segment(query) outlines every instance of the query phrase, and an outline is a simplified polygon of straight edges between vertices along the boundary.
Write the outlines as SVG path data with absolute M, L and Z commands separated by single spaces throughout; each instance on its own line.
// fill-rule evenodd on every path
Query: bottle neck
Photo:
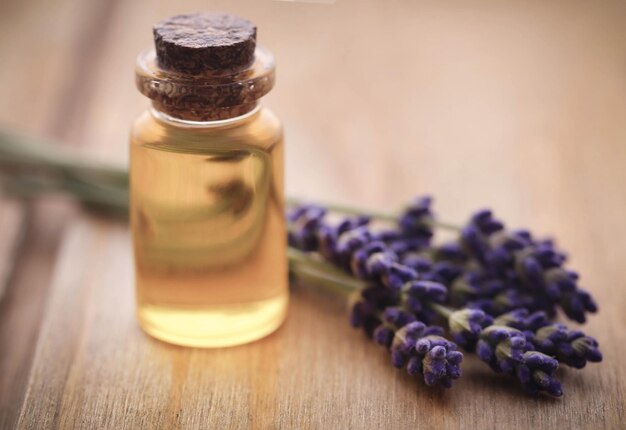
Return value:
M 154 108 L 158 111 L 178 120 L 194 122 L 209 122 L 233 119 L 244 115 L 252 111 L 257 107 L 259 99 L 268 93 L 274 85 L 275 77 L 275 64 L 272 54 L 257 45 L 255 52 L 254 62 L 246 69 L 231 75 L 210 76 L 181 73 L 159 67 L 155 49 L 145 51 L 138 56 L 135 71 L 135 80 L 138 90 L 151 100 Z
M 189 128 L 208 128 L 226 126 L 236 124 L 245 121 L 254 116 L 260 111 L 261 107 L 259 103 L 255 102 L 250 110 L 240 109 L 242 110 L 234 110 L 229 108 L 231 113 L 231 116 L 219 117 L 217 119 L 199 120 L 192 120 L 171 115 L 166 111 L 160 110 L 156 103 L 153 102 L 150 111 L 153 117 L 161 121 L 173 126 Z M 232 116 L 232 112 L 233 113 L 241 113 L 238 115 Z M 235 106 L 235 108 L 239 108 L 241 106 Z
M 188 106 L 182 106 L 184 107 L 166 105 L 157 100 L 153 100 L 152 105 L 155 110 L 165 115 L 182 121 L 195 122 L 210 122 L 227 120 L 240 117 L 254 111 L 258 108 L 259 104 L 255 101 L 250 103 L 227 107 L 195 108 Z

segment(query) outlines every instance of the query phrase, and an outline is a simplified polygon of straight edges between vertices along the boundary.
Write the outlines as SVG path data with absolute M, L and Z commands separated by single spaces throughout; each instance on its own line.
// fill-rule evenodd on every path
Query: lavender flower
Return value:
M 452 303 L 458 306 L 466 304 L 474 300 L 482 298 L 491 298 L 506 290 L 506 284 L 498 279 L 492 277 L 484 272 L 478 271 L 467 271 L 456 277 L 449 285 Z
M 375 342 L 388 348 L 391 346 L 397 327 L 403 327 L 416 321 L 415 316 L 398 307 L 386 307 L 382 313 L 382 322 L 374 331 L 372 336 Z
M 558 361 L 540 352 L 534 351 L 528 351 L 523 354 L 521 363 L 517 364 L 514 372 L 524 388 L 529 394 L 536 395 L 543 391 L 553 396 L 560 397 L 563 393 L 561 383 L 556 379 L 555 374 L 558 367 Z
M 373 310 L 365 311 L 368 315 L 363 319 L 363 300 L 353 306 L 353 314 L 359 313 L 358 318 L 352 321 L 365 328 L 367 334 L 373 338 L 375 342 L 385 347 L 390 351 L 393 365 L 398 368 L 406 367 L 407 373 L 413 376 L 423 374 L 425 383 L 430 386 L 439 385 L 450 388 L 453 380 L 458 378 L 461 373 L 459 367 L 463 357 L 461 353 L 456 350 L 456 345 L 441 337 L 444 329 L 434 326 L 428 327 L 423 323 L 416 320 L 414 315 L 401 308 L 392 306 L 386 307 L 382 312 Z M 371 323 L 373 317 L 376 322 L 372 330 L 367 325 Z
M 541 296 L 535 296 L 526 292 L 512 288 L 506 289 L 492 297 L 487 296 L 466 302 L 464 306 L 472 308 L 480 309 L 493 316 L 497 316 L 517 308 L 525 308 L 532 311 L 550 309 L 549 313 L 552 315 L 554 314 L 552 305 Z M 460 306 L 461 302 L 456 304 Z
M 408 252 L 401 255 L 400 261 L 402 264 L 413 269 L 419 273 L 427 273 L 433 269 L 433 261 L 429 258 L 417 252 Z
M 424 382 L 429 386 L 440 385 L 446 388 L 451 388 L 453 379 L 457 379 L 461 376 L 460 364 L 463 358 L 463 354 L 456 350 L 456 345 L 441 336 L 442 332 L 440 328 L 427 327 L 423 323 L 416 321 L 408 324 L 397 330 L 389 347 L 392 358 L 392 364 L 398 368 L 406 367 L 407 372 L 411 375 L 423 374 Z
M 497 318 L 494 323 L 514 327 L 524 332 L 526 339 L 536 350 L 555 357 L 560 362 L 573 368 L 583 368 L 589 362 L 600 362 L 603 358 L 597 341 L 593 337 L 587 336 L 582 332 L 577 330 L 570 330 L 564 325 L 550 322 L 546 314 L 542 312 L 529 313 L 527 309 L 522 308 L 512 311 Z
M 520 331 L 509 327 L 492 325 L 483 330 L 477 343 L 476 352 L 480 359 L 490 365 L 493 370 L 516 376 L 526 391 L 534 396 L 543 391 L 554 396 L 562 396 L 562 387 L 555 375 L 558 365 L 557 360 L 543 353 L 529 349 L 524 334 Z
M 362 327 L 367 335 L 371 337 L 374 331 L 379 324 L 378 313 L 388 307 L 398 306 L 398 295 L 391 291 L 375 286 L 371 286 L 360 291 L 359 295 L 354 297 L 350 309 L 350 321 L 352 326 L 356 328 Z
M 384 243 L 379 241 L 373 241 L 366 244 L 354 252 L 350 259 L 350 270 L 357 278 L 365 280 L 372 280 L 376 279 L 388 269 L 394 263 L 398 261 L 398 256 L 392 251 L 388 250 Z
M 567 256 L 555 247 L 551 240 L 535 240 L 528 231 L 506 231 L 502 223 L 494 218 L 490 210 L 482 210 L 475 214 L 461 232 L 459 245 L 463 251 L 478 262 L 488 276 L 501 280 L 508 290 L 516 290 L 520 292 L 517 297 L 527 299 L 527 303 L 520 303 L 516 305 L 541 309 L 553 315 L 556 305 L 560 306 L 568 317 L 578 322 L 585 322 L 587 312 L 597 312 L 597 306 L 590 294 L 577 286 L 578 275 L 563 268 Z M 482 299 L 494 297 L 487 293 L 475 291 L 477 298 Z M 455 256 L 453 261 L 459 261 L 459 257 Z
M 484 328 L 492 323 L 492 319 L 481 310 L 471 309 L 463 309 L 453 312 L 448 319 L 448 324 L 450 333 L 455 342 L 469 350 L 473 350 Z
M 444 261 L 433 262 L 428 270 L 424 270 L 421 274 L 422 278 L 441 283 L 448 286 L 453 284 L 453 283 L 466 272 L 464 268 L 456 264 Z
M 306 204 L 295 207 L 287 212 L 287 218 L 289 225 L 288 239 L 289 245 L 304 251 L 319 251 L 325 257 L 331 261 L 339 259 L 337 247 L 338 238 L 345 233 L 352 230 L 366 225 L 370 222 L 370 218 L 366 216 L 347 217 L 343 219 L 336 225 L 330 225 L 324 220 L 327 213 L 326 209 L 316 205 Z
M 567 330 L 563 325 L 550 323 L 545 313 L 532 313 L 528 310 L 544 309 L 551 312 L 558 303 L 572 318 L 592 309 L 593 302 L 576 284 L 577 275 L 562 268 L 565 257 L 550 241 L 535 241 L 528 232 L 507 232 L 489 211 L 479 211 L 462 231 L 460 243 L 441 246 L 430 252 L 411 240 L 427 237 L 420 228 L 433 225 L 429 200 L 423 200 L 403 215 L 400 233 L 392 231 L 372 232 L 368 219 L 348 218 L 334 228 L 325 222 L 323 213 L 315 209 L 302 210 L 294 217 L 297 225 L 296 245 L 308 251 L 318 251 L 330 262 L 369 284 L 352 305 L 351 322 L 391 352 L 394 367 L 405 367 L 410 374 L 422 373 L 426 384 L 448 386 L 461 374 L 458 365 L 462 356 L 456 349 L 456 344 L 443 338 L 441 327 L 431 326 L 437 314 L 447 315 L 450 334 L 457 343 L 474 352 L 495 371 L 517 377 L 528 392 L 535 394 L 543 391 L 553 395 L 562 395 L 561 384 L 554 376 L 559 362 L 581 368 L 588 361 L 600 361 L 602 357 L 596 341 L 580 332 Z M 453 303 L 466 307 L 453 312 L 441 305 L 448 300 L 449 287 Z M 501 315 L 494 322 L 492 315 Z
M 517 363 L 521 362 L 523 354 L 526 348 L 526 340 L 524 335 L 521 331 L 508 327 L 491 325 L 481 331 L 479 339 L 476 345 L 476 352 L 480 359 L 489 365 L 494 371 L 508 373 L 514 370 Z
M 367 226 L 363 225 L 344 232 L 338 236 L 334 252 L 336 258 L 329 261 L 349 272 L 351 270 L 350 265 L 354 253 L 369 243 L 373 240 L 373 236 L 370 230 Z
M 327 211 L 323 208 L 315 205 L 303 205 L 296 208 L 287 215 L 288 220 L 291 225 L 288 235 L 288 239 L 289 245 L 305 251 L 309 251 L 316 250 L 319 245 L 317 232 Z
M 481 233 L 488 236 L 496 232 L 500 231 L 504 229 L 503 223 L 493 217 L 493 215 L 491 211 L 487 209 L 484 209 L 477 212 L 472 216 L 470 224 L 478 228 Z
M 351 266 L 352 274 L 359 278 L 369 280 L 383 291 L 376 293 L 376 298 L 379 302 L 383 295 L 386 299 L 384 303 L 386 307 L 393 303 L 403 306 L 414 314 L 419 320 L 429 323 L 435 320 L 437 313 L 423 303 L 444 303 L 447 298 L 447 290 L 441 283 L 425 280 L 419 280 L 416 272 L 395 262 L 392 254 L 378 246 L 378 242 L 373 242 L 354 252 Z M 372 291 L 378 291 L 375 287 L 365 289 L 364 294 L 372 295 Z
M 421 321 L 431 324 L 437 319 L 437 312 L 426 304 L 435 304 L 445 303 L 447 297 L 447 290 L 442 284 L 435 282 L 415 279 L 407 282 L 402 286 L 400 294 L 400 302 L 409 310 Z
M 431 210 L 432 197 L 427 196 L 415 198 L 405 209 L 398 219 L 398 224 L 403 236 L 408 238 L 417 239 L 414 243 L 416 250 L 428 246 L 433 235 L 433 221 L 434 217 Z

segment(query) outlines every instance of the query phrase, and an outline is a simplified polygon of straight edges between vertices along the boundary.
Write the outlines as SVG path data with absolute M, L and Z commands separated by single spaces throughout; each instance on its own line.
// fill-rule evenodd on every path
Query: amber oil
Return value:
M 137 314 L 141 327 L 153 337 L 175 344 L 199 347 L 217 347 L 241 344 L 260 338 L 274 331 L 284 320 L 288 302 L 286 240 L 283 201 L 283 141 L 281 124 L 272 112 L 253 103 L 214 107 L 214 99 L 205 100 L 201 106 L 189 106 L 193 120 L 182 118 L 186 105 L 179 103 L 172 110 L 158 97 L 152 97 L 154 107 L 141 115 L 134 124 L 131 135 L 131 218 L 135 263 Z M 158 66 L 152 54 L 146 54 L 137 67 L 139 79 Z M 244 75 L 248 79 L 258 73 L 258 66 Z

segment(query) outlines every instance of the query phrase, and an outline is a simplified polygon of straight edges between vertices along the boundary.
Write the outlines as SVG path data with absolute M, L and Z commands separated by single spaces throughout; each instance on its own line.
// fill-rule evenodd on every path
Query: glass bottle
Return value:
M 281 123 L 276 116 L 257 101 L 273 87 L 275 64 L 271 53 L 256 45 L 256 28 L 248 21 L 226 14 L 191 14 L 169 18 L 154 27 L 156 48 L 140 53 L 136 66 L 136 81 L 139 91 L 152 100 L 152 107 L 135 121 L 131 134 L 131 219 L 135 264 L 137 314 L 141 327 L 152 336 L 174 344 L 201 347 L 216 347 L 241 344 L 263 337 L 276 329 L 285 318 L 288 301 L 288 287 L 283 187 L 283 144 Z

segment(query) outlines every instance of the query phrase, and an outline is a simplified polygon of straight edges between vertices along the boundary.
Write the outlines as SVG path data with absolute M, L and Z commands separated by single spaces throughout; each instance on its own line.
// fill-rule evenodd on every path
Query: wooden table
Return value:
M 249 17 L 259 25 L 259 41 L 272 48 L 278 60 L 278 85 L 266 101 L 285 121 L 288 142 L 287 173 L 289 194 L 391 210 L 415 194 L 433 193 L 438 212 L 448 220 L 462 222 L 472 210 L 489 204 L 512 226 L 524 226 L 557 236 L 602 308 L 584 329 L 599 339 L 606 361 L 581 371 L 566 369 L 561 373 L 566 395 L 560 400 L 527 398 L 512 379 L 496 376 L 474 357 L 466 357 L 463 376 L 450 391 L 433 390 L 391 367 L 386 353 L 347 325 L 344 305 L 301 285 L 294 287 L 288 320 L 273 336 L 247 346 L 216 350 L 192 350 L 167 345 L 146 337 L 135 324 L 129 232 L 126 225 L 87 214 L 62 198 L 26 203 L 4 198 L 0 203 L 0 283 L 5 291 L 0 304 L 0 428 L 310 428 L 329 429 L 360 428 L 624 428 L 626 380 L 626 264 L 626 4 L 622 1 L 474 1 L 470 2 L 338 0 L 334 6 L 261 0 L 196 2 L 88 0 L 3 0 L 0 4 L 0 117 L 3 126 L 47 137 L 110 162 L 126 162 L 128 127 L 148 103 L 133 87 L 134 56 L 151 42 L 151 24 L 173 13 L 206 9 L 227 10 Z

